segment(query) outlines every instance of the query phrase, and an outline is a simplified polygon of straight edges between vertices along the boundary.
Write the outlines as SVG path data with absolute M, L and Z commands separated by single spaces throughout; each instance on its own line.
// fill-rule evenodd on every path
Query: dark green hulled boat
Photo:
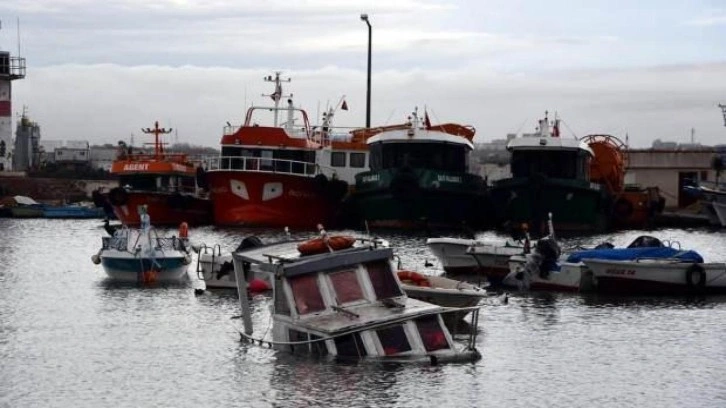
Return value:
M 370 171 L 357 174 L 355 188 L 351 200 L 359 218 L 372 226 L 396 228 L 435 227 L 476 227 L 482 225 L 486 217 L 484 208 L 486 188 L 482 178 L 468 172 L 469 155 L 473 148 L 472 141 L 474 134 L 473 128 L 454 124 L 430 125 L 427 116 L 421 125 L 415 111 L 408 123 L 400 126 L 392 126 L 373 134 L 367 141 L 370 151 Z
M 547 118 L 540 121 L 537 133 L 513 139 L 508 143 L 507 148 L 512 154 L 510 163 L 512 178 L 496 181 L 489 191 L 499 227 L 515 228 L 524 223 L 528 224 L 534 235 L 539 236 L 546 234 L 548 213 L 552 213 L 555 230 L 566 232 L 597 232 L 605 230 L 608 226 L 610 197 L 605 186 L 590 182 L 590 162 L 593 157 L 593 152 L 585 143 L 575 139 L 564 139 L 559 137 L 559 120 L 555 120 L 551 129 Z

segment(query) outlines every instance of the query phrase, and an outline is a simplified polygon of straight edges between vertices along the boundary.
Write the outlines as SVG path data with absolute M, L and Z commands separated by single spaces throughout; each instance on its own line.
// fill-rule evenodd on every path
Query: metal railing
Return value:
M 0 77 L 4 76 L 8 76 L 12 79 L 17 79 L 24 78 L 26 74 L 26 63 L 25 58 L 21 57 L 11 57 L 7 58 L 0 58 Z
M 205 167 L 207 171 L 215 171 L 224 170 L 229 171 L 252 172 L 283 174 L 289 174 L 310 177 L 321 174 L 331 177 L 335 174 L 335 170 L 331 167 L 321 166 L 315 163 L 294 160 L 282 159 L 276 159 L 245 156 L 220 156 L 222 157 L 207 158 Z

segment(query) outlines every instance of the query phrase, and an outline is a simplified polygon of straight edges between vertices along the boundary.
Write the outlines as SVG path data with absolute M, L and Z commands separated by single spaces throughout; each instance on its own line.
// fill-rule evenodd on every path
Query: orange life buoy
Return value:
M 331 250 L 335 251 L 343 249 L 350 248 L 355 242 L 355 238 L 348 236 L 331 236 L 327 238 L 327 245 L 326 243 L 326 239 L 322 237 L 312 239 L 299 244 L 297 247 L 298 251 L 303 255 L 309 255 L 329 252 Z
M 188 225 L 186 222 L 182 222 L 179 227 L 178 233 L 180 238 L 188 238 Z
M 429 279 L 424 275 L 420 273 L 414 271 L 402 270 L 398 270 L 397 273 L 399 279 L 403 282 L 410 282 L 417 286 L 427 287 L 431 286 Z

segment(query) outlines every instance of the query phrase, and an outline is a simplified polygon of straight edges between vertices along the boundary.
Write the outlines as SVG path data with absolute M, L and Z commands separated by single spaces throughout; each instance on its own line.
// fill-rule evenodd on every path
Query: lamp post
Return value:
M 366 128 L 370 128 L 370 122 L 371 100 L 371 58 L 372 36 L 372 27 L 369 21 L 367 14 L 361 14 L 360 18 L 367 24 L 368 28 L 368 48 L 367 71 L 367 85 L 366 108 Z

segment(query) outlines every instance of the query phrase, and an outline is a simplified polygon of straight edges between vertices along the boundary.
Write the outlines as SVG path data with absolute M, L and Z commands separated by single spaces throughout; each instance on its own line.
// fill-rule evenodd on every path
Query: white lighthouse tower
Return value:
M 0 171 L 10 169 L 12 161 L 11 152 L 13 148 L 12 129 L 12 81 L 24 78 L 26 72 L 25 59 L 18 56 L 15 57 L 11 56 L 9 51 L 4 51 L 0 45 Z M 0 32 L 2 27 L 0 22 Z

